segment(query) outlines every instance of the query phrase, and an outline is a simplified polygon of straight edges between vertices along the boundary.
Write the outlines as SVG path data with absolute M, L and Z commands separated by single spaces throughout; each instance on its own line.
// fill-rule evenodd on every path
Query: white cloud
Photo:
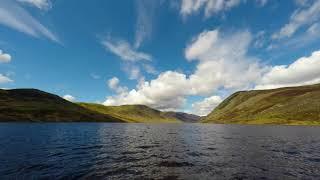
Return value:
M 135 41 L 134 46 L 135 48 L 139 48 L 143 42 L 151 36 L 153 29 L 153 23 L 157 5 L 159 4 L 159 1 L 147 0 L 138 0 L 137 2 L 136 0 L 136 5 L 137 19 L 135 37 Z
M 224 35 L 217 30 L 205 31 L 198 36 L 187 48 L 185 53 L 188 60 L 199 60 L 195 73 L 190 76 L 190 80 L 193 85 L 194 94 L 209 94 L 218 88 L 239 89 L 247 88 L 250 84 L 255 82 L 260 77 L 263 70 L 260 66 L 257 59 L 247 55 L 247 51 L 251 42 L 252 37 L 248 31 L 236 32 L 232 34 Z
M 123 70 L 128 74 L 130 80 L 137 80 L 142 79 L 144 78 L 141 72 L 141 70 L 139 66 L 133 63 L 128 63 L 123 66 Z
M 220 34 L 217 29 L 212 31 L 205 31 L 198 36 L 187 46 L 185 54 L 188 61 L 195 60 L 199 62 L 194 73 L 188 76 L 182 72 L 170 71 L 162 72 L 157 78 L 150 81 L 143 81 L 134 89 L 117 94 L 117 95 L 108 97 L 104 104 L 109 105 L 138 104 L 144 104 L 162 110 L 180 109 L 184 105 L 187 96 L 194 95 L 209 95 L 214 93 L 218 88 L 237 89 L 245 88 L 257 80 L 262 72 L 256 59 L 250 57 L 246 55 L 247 50 L 251 40 L 251 34 L 246 31 L 226 35 Z
M 108 80 L 108 87 L 113 90 L 117 88 L 119 84 L 119 79 L 116 77 L 114 77 Z
M 206 17 L 209 17 L 220 12 L 225 11 L 231 8 L 240 4 L 241 0 L 182 0 L 181 5 L 181 7 L 180 11 L 181 15 L 185 17 L 194 13 L 197 13 L 200 9 L 204 8 Z
M 268 51 L 276 50 L 280 51 L 289 49 L 292 50 L 297 49 L 301 49 L 301 48 L 309 45 L 315 42 L 317 42 L 320 37 L 320 25 L 318 22 L 313 24 L 308 27 L 304 33 L 301 33 L 297 35 L 285 40 L 286 41 L 279 41 L 271 43 L 267 48 Z
M 192 112 L 202 115 L 206 114 L 214 108 L 222 99 L 211 95 L 216 93 L 220 90 L 231 92 L 244 89 L 264 89 L 320 83 L 320 51 L 316 51 L 309 57 L 304 57 L 297 60 L 290 65 L 270 66 L 261 66 L 258 59 L 248 56 L 247 53 L 252 37 L 250 33 L 246 31 L 237 32 L 230 34 L 223 34 L 216 29 L 211 31 L 204 31 L 194 38 L 186 48 L 185 53 L 187 61 L 198 61 L 196 69 L 192 74 L 187 75 L 182 72 L 172 71 L 161 72 L 157 78 L 149 81 L 140 81 L 136 88 L 131 90 L 126 89 L 121 91 L 116 90 L 120 87 L 118 79 L 113 79 L 113 82 L 108 86 L 114 89 L 118 94 L 108 97 L 104 104 L 105 105 L 144 104 L 160 110 L 174 110 L 181 109 L 184 105 L 188 96 L 193 96 L 204 95 L 209 97 L 202 101 L 194 103 Z
M 261 79 L 261 81 L 257 84 L 256 89 L 270 89 L 282 87 L 305 85 L 320 83 L 320 51 L 314 51 L 311 56 L 307 57 L 303 57 L 297 60 L 289 65 L 281 65 L 272 67 Z
M 6 76 L 2 74 L 0 74 L 0 84 L 8 83 L 13 82 L 13 80 Z
M 43 10 L 51 8 L 51 1 L 49 0 L 17 0 L 20 2 L 27 3 L 38 8 Z
M 109 88 L 114 91 L 118 93 L 122 93 L 126 91 L 128 90 L 126 89 L 128 88 L 119 86 L 120 80 L 116 77 L 112 77 L 114 78 L 109 79 L 107 83 Z
M 140 81 L 144 79 L 144 77 L 142 74 L 143 71 L 148 73 L 150 74 L 154 74 L 155 70 L 153 66 L 149 64 L 152 60 L 152 56 L 146 53 L 142 52 L 140 52 L 130 45 L 127 41 L 121 40 L 113 40 L 109 38 L 107 38 L 101 42 L 106 49 L 107 50 L 116 55 L 120 57 L 124 62 L 122 69 L 128 74 L 130 80 L 138 80 Z M 139 63 L 142 62 L 144 63 Z
M 123 40 L 113 41 L 109 39 L 105 39 L 107 40 L 103 40 L 102 43 L 107 50 L 118 56 L 123 60 L 125 61 L 129 61 L 134 62 L 143 60 L 146 61 L 151 61 L 152 59 L 151 55 L 135 50 L 129 43 Z
M 142 104 L 150 106 L 155 108 L 164 110 L 173 109 L 179 108 L 185 101 L 185 95 L 188 94 L 188 83 L 185 75 L 180 73 L 171 71 L 167 71 L 159 75 L 157 79 L 152 80 L 149 82 L 142 82 L 137 88 L 130 91 L 126 91 L 119 94 L 115 96 L 111 96 L 107 98 L 103 105 L 112 105 L 135 104 Z
M 301 28 L 305 26 L 309 25 L 320 20 L 320 1 L 313 1 L 315 2 L 308 7 L 304 8 L 300 8 L 297 10 L 291 15 L 289 23 L 282 27 L 279 32 L 274 33 L 272 36 L 273 39 L 279 39 L 291 37 L 293 35 Z
M 204 9 L 204 14 L 207 18 L 222 12 L 229 10 L 234 7 L 238 6 L 239 4 L 247 2 L 246 0 L 181 0 L 180 14 L 184 17 L 197 13 L 201 10 Z M 259 6 L 264 6 L 267 2 L 267 0 L 256 0 L 253 2 L 258 3 Z
M 73 102 L 77 99 L 73 96 L 71 95 L 66 94 L 68 95 L 64 95 L 63 98 L 68 101 Z
M 59 43 L 59 40 L 57 36 L 39 22 L 33 17 L 24 9 L 12 0 L 1 0 L 0 3 L 0 25 L 3 25 L 13 29 L 38 38 L 40 37 L 44 37 Z
M 0 49 L 0 63 L 7 63 L 11 61 L 11 55 L 9 54 L 3 53 L 2 49 L 1 51 Z
M 202 116 L 204 116 L 211 112 L 212 110 L 222 102 L 222 98 L 219 96 L 212 96 L 210 97 L 204 99 L 204 100 L 197 102 L 193 103 L 192 106 L 192 112 L 195 114 Z

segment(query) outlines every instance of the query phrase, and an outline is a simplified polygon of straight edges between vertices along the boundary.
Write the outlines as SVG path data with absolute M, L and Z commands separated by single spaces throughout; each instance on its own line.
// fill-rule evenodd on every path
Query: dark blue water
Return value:
M 0 127 L 0 179 L 56 179 L 60 178 L 73 179 L 91 179 L 95 178 L 104 179 L 214 179 L 320 179 L 320 127 L 266 126 L 211 125 L 191 124 L 119 124 L 85 123 L 29 124 L 10 124 L 2 123 Z

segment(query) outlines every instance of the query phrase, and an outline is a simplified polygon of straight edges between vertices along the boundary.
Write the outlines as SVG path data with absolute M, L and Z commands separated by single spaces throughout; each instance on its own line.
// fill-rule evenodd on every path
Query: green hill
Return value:
M 130 122 L 157 123 L 174 123 L 181 122 L 176 118 L 164 116 L 161 111 L 156 110 L 143 105 L 134 105 L 112 106 L 106 106 L 98 104 L 86 103 L 79 103 L 81 106 L 90 110 L 94 111 L 124 120 L 126 122 Z
M 38 90 L 34 89 L 24 89 L 2 90 L 0 88 L 0 122 L 123 122 L 120 119 L 93 111 L 84 108 L 78 105 L 65 100 L 58 96 Z
M 202 122 L 209 123 L 214 123 L 227 124 L 231 123 L 238 124 L 275 124 L 298 125 L 320 125 L 320 84 L 316 85 L 282 88 L 270 90 L 257 90 L 237 92 L 225 100 L 207 116 L 202 119 Z

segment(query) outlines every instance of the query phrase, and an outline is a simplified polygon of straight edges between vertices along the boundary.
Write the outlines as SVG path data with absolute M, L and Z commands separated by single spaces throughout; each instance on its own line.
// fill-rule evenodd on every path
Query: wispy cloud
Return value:
M 123 60 L 128 61 L 132 61 L 132 62 L 144 60 L 145 61 L 151 61 L 152 59 L 151 55 L 148 54 L 143 52 L 140 52 L 136 50 L 127 42 L 123 40 L 112 40 L 109 38 L 106 39 L 101 42 L 107 50 L 118 56 Z
M 142 70 L 150 74 L 154 74 L 155 70 L 153 66 L 149 64 L 153 59 L 151 55 L 144 52 L 139 51 L 128 43 L 127 41 L 123 40 L 116 40 L 109 38 L 107 38 L 103 40 L 102 39 L 101 43 L 105 48 L 108 51 L 119 57 L 123 62 L 123 66 L 122 68 L 128 75 L 130 80 L 131 79 L 135 79 L 141 81 L 145 78 L 144 77 L 142 73 Z
M 90 76 L 92 78 L 97 80 L 101 78 L 101 76 L 95 73 L 91 73 Z
M 314 43 L 317 42 L 320 37 L 320 23 L 318 22 L 313 24 L 303 32 L 300 33 L 284 40 L 276 41 L 271 41 L 271 43 L 267 48 L 268 51 L 273 52 L 280 52 L 281 55 L 283 51 L 284 50 L 291 49 L 291 50 L 300 48 L 305 47 Z
M 136 4 L 137 20 L 136 24 L 135 41 L 134 46 L 135 48 L 139 48 L 143 42 L 151 36 L 153 30 L 154 16 L 155 18 L 156 9 L 159 4 L 159 1 L 147 0 L 136 0 Z
M 30 35 L 37 38 L 44 37 L 50 40 L 58 43 L 60 42 L 58 37 L 38 21 L 27 12 L 27 11 L 14 1 L 10 0 L 1 0 L 0 3 L 0 25 L 2 24 L 3 25 L 26 34 Z
M 204 9 L 204 14 L 206 18 L 219 14 L 219 13 L 227 11 L 237 6 L 242 3 L 246 3 L 248 1 L 244 0 L 181 0 L 180 14 L 185 18 L 186 17 L 190 15 L 195 14 Z M 259 6 L 264 6 L 267 2 L 267 0 L 256 0 L 253 2 L 258 3 Z
M 280 30 L 272 35 L 272 39 L 277 39 L 288 38 L 295 34 L 300 28 L 304 27 L 319 21 L 320 19 L 320 1 L 316 0 L 318 1 L 314 1 L 314 3 L 307 7 L 299 8 L 293 12 L 288 23 L 283 26 Z
M 38 8 L 44 10 L 50 9 L 52 5 L 50 0 L 16 0 L 20 2 L 29 4 Z

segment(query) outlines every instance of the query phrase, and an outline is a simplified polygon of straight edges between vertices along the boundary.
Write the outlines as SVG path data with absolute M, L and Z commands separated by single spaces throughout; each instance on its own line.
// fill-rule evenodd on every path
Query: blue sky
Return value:
M 264 89 L 320 83 L 320 8 L 320 2 L 316 0 L 297 0 L 287 1 L 265 0 L 128 0 L 121 1 L 80 0 L 1 0 L 0 5 L 0 88 L 35 88 L 57 94 L 71 101 L 99 102 L 105 105 L 144 104 L 162 110 L 176 110 L 205 115 L 230 94 L 239 90 Z

